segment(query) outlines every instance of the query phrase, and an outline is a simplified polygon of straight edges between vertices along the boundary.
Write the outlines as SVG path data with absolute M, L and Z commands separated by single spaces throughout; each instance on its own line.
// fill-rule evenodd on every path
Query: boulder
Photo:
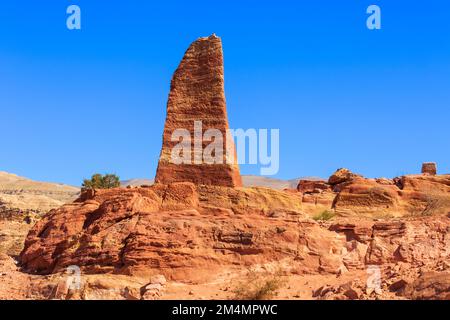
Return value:
M 328 180 L 328 184 L 332 185 L 332 186 L 345 182 L 349 181 L 355 177 L 361 176 L 353 173 L 349 170 L 345 168 L 340 168 L 334 173 L 330 176 Z

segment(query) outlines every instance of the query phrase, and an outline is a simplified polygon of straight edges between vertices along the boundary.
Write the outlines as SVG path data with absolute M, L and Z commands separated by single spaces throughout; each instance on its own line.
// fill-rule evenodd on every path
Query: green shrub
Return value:
M 332 219 L 335 215 L 336 214 L 332 211 L 328 210 L 325 210 L 320 213 L 314 216 L 313 219 L 317 221 L 323 221 Z
M 83 182 L 82 186 L 82 190 L 93 189 L 106 189 L 115 188 L 120 186 L 120 179 L 117 175 L 113 174 L 104 174 L 106 175 L 99 174 L 95 174 L 93 175 L 92 175 L 91 179 L 84 179 Z

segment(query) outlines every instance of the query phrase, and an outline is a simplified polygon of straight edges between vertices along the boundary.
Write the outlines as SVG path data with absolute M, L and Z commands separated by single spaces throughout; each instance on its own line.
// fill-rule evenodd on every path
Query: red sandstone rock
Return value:
M 426 272 L 422 274 L 411 284 L 407 284 L 404 295 L 411 299 L 427 300 L 431 299 L 436 300 L 450 300 L 450 271 L 443 271 L 439 272 L 433 271 L 435 272 Z
M 422 168 L 421 172 L 424 174 L 432 175 L 436 175 L 437 173 L 437 167 L 436 163 L 432 162 L 422 163 Z
M 224 87 L 224 72 L 221 39 L 214 35 L 209 37 L 197 39 L 188 49 L 173 76 L 167 107 L 167 116 L 163 136 L 163 143 L 155 181 L 165 184 L 185 181 L 200 184 L 235 187 L 242 186 L 242 182 L 237 163 L 233 140 L 226 141 L 226 132 L 229 127 L 227 117 Z M 209 129 L 217 129 L 222 133 L 223 139 L 221 163 L 208 164 L 204 162 L 201 152 L 193 151 L 194 131 L 194 121 L 202 121 L 202 134 Z M 175 164 L 171 156 L 172 150 L 180 141 L 170 141 L 175 129 L 186 129 L 191 133 L 192 149 L 191 164 Z M 227 147 L 231 151 L 230 158 L 227 163 L 226 151 Z M 194 163 L 194 157 L 199 157 L 201 164 Z M 203 141 L 202 150 L 211 142 Z
M 18 269 L 14 261 L 10 256 L 0 253 L 0 300 L 15 299 L 21 300 L 25 298 L 29 286 L 28 275 L 19 273 L 17 270 Z
M 189 183 L 175 183 L 168 186 L 157 184 L 148 188 L 97 190 L 89 195 L 84 194 L 79 201 L 52 211 L 41 220 L 29 233 L 21 257 L 22 266 L 30 272 L 47 274 L 61 270 L 70 265 L 79 265 L 84 272 L 93 273 L 117 272 L 122 273 L 161 273 L 173 278 L 179 278 L 190 274 L 194 277 L 207 277 L 210 270 L 239 262 L 245 264 L 276 260 L 286 256 L 295 257 L 298 249 L 298 220 L 301 215 L 299 198 L 294 195 L 265 188 L 237 189 L 213 186 L 196 187 Z M 325 230 L 320 240 L 334 239 L 333 233 Z M 309 266 L 317 269 L 322 263 L 316 258 Z M 327 247 L 318 246 L 318 254 L 328 254 Z M 222 210 L 211 210 L 211 203 L 221 206 Z M 317 230 L 314 234 L 321 231 L 316 223 L 308 227 Z M 312 250 L 306 245 L 305 252 Z
M 354 300 L 358 299 L 363 296 L 363 289 L 362 291 L 363 286 L 361 281 L 356 280 L 352 281 L 342 284 L 338 285 L 326 285 L 319 288 L 313 292 L 313 297 L 314 297 L 320 300 Z
M 345 168 L 340 168 L 342 169 L 338 169 L 334 174 L 330 176 L 328 180 L 328 184 L 332 185 L 336 185 L 341 183 L 346 182 L 356 177 L 361 176 L 351 172 L 351 171 Z
M 446 297 L 441 281 L 434 279 L 429 286 L 416 281 L 420 274 L 419 270 L 435 271 L 448 269 L 450 239 L 449 218 L 445 215 L 411 218 L 403 220 L 384 219 L 376 221 L 351 217 L 330 222 L 325 227 L 303 216 L 297 195 L 264 188 L 232 188 L 213 186 L 196 186 L 191 183 L 176 183 L 168 186 L 159 184 L 143 188 L 101 190 L 83 195 L 78 201 L 50 212 L 29 233 L 21 258 L 22 269 L 35 273 L 62 273 L 68 265 L 80 265 L 86 283 L 77 297 L 59 285 L 53 298 L 159 299 L 165 295 L 165 285 L 156 281 L 153 275 L 163 275 L 170 281 L 205 281 L 216 279 L 216 275 L 233 269 L 282 262 L 289 274 L 302 274 L 341 275 L 364 273 L 368 265 L 379 265 L 382 271 L 383 294 L 366 293 L 362 277 L 360 282 L 349 285 L 343 283 L 323 288 L 316 296 L 321 299 L 362 299 L 403 297 L 410 298 L 439 298 Z M 137 277 L 146 279 L 132 285 L 129 280 L 109 279 L 107 273 Z M 37 291 L 46 292 L 38 283 L 32 282 Z M 28 278 L 22 274 L 17 279 Z
M 331 208 L 334 199 L 336 195 L 332 190 L 330 185 L 324 180 L 300 180 L 297 187 L 297 191 L 302 194 L 302 203 L 306 204 L 305 208 L 313 206 L 313 211 L 315 211 L 314 207 L 325 207 L 322 209 Z
M 300 180 L 298 184 L 297 189 L 299 192 L 308 193 L 320 193 L 327 190 L 331 190 L 330 185 L 328 184 L 323 180 Z
M 356 177 L 342 185 L 340 191 L 337 195 L 335 200 L 333 206 L 337 213 L 341 215 L 355 214 L 368 215 L 377 214 L 381 217 L 384 214 L 398 211 L 399 202 L 398 199 L 398 188 L 394 185 L 382 185 L 373 180 L 360 177 Z
M 361 177 L 353 177 L 345 182 L 335 185 L 336 197 L 333 203 L 333 207 L 339 215 L 361 215 L 381 217 L 401 217 L 407 215 L 421 215 L 444 214 L 450 211 L 450 175 L 429 176 L 423 175 L 409 175 L 396 178 L 391 183 L 386 179 L 368 179 Z

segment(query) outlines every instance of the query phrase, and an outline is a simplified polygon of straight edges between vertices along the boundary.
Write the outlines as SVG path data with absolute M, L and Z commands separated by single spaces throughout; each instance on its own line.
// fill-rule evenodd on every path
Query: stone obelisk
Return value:
M 235 187 L 242 186 L 242 182 L 237 161 L 233 139 L 226 139 L 229 127 L 227 115 L 224 88 L 224 75 L 223 56 L 221 39 L 213 34 L 208 37 L 198 39 L 190 45 L 172 78 L 170 91 L 167 106 L 167 113 L 163 136 L 163 143 L 157 170 L 155 181 L 164 184 L 175 182 L 191 182 L 199 184 Z M 213 140 L 207 141 L 201 141 L 200 148 L 195 148 L 192 142 L 192 152 L 189 158 L 193 161 L 180 163 L 173 160 L 173 149 L 181 142 L 173 137 L 174 130 L 180 129 L 189 132 L 192 141 L 199 137 L 198 124 L 201 124 L 200 137 L 209 129 L 214 129 L 222 134 L 223 138 L 221 145 L 223 153 L 217 153 L 222 161 L 205 162 L 201 153 Z M 226 150 L 228 150 L 228 160 Z

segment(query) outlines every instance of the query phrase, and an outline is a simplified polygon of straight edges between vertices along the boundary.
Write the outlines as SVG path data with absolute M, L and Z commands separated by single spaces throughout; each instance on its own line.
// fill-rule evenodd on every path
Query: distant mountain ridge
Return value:
M 287 188 L 292 189 L 297 189 L 298 181 L 302 179 L 313 180 L 323 180 L 319 177 L 302 177 L 286 180 L 279 179 L 262 176 L 250 175 L 242 175 L 242 179 L 244 187 L 267 187 L 275 189 L 282 190 Z M 151 185 L 154 183 L 154 179 L 143 179 L 138 178 L 134 179 L 125 180 L 121 181 L 121 187 L 132 186 Z
M 27 212 L 44 213 L 65 203 L 73 201 L 80 193 L 80 189 L 76 187 L 62 184 L 36 181 L 3 171 L 0 171 L 0 213 L 11 212 L 20 212 L 25 213 Z

